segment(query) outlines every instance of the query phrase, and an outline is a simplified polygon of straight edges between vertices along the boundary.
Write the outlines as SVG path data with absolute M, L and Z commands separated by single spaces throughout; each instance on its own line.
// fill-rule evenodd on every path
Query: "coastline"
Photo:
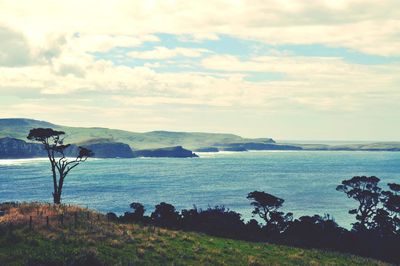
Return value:
M 366 153 L 396 153 L 400 151 L 394 150 L 364 150 L 360 149 L 354 150 L 338 150 L 331 150 L 303 149 L 301 150 L 258 150 L 236 151 L 229 151 L 207 152 L 196 152 L 197 157 L 140 157 L 124 158 L 120 157 L 104 158 L 98 158 L 94 157 L 89 160 L 101 160 L 120 159 L 124 160 L 137 159 L 145 160 L 166 159 L 187 159 L 204 158 L 215 157 L 219 155 L 225 156 L 226 155 L 251 154 L 256 153 L 256 154 L 271 153 L 326 153 L 328 152 L 337 153 L 341 152 L 346 153 L 354 152 L 361 153 L 361 152 Z M 30 158 L 4 158 L 0 159 L 0 166 L 5 165 L 12 165 L 27 164 L 35 162 L 41 162 L 49 160 L 47 157 L 32 157 Z M 66 157 L 72 159 L 74 157 Z

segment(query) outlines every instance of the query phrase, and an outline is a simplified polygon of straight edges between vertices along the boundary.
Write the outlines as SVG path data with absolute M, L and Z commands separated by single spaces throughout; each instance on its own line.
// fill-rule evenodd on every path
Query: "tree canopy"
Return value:
M 283 212 L 276 211 L 284 204 L 284 200 L 268 193 L 260 191 L 255 191 L 248 193 L 247 198 L 252 201 L 250 205 L 254 206 L 254 210 L 252 211 L 253 215 L 257 215 L 265 221 L 267 225 L 270 224 L 274 224 L 278 226 L 282 223 L 287 219 L 290 219 L 291 215 L 289 212 L 286 216 Z
M 352 198 L 359 202 L 359 206 L 355 209 L 349 210 L 349 214 L 355 214 L 358 221 L 355 225 L 355 227 L 360 226 L 360 229 L 366 229 L 371 227 L 372 223 L 372 217 L 376 214 L 378 203 L 379 205 L 381 194 L 381 189 L 378 185 L 380 179 L 374 176 L 366 177 L 368 176 L 355 176 L 348 180 L 343 180 L 341 185 L 337 186 L 336 190 L 344 192 L 348 198 Z

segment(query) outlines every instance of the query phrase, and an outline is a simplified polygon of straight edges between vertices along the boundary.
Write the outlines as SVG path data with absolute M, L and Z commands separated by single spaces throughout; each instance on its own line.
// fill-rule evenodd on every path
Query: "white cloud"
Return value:
M 224 0 L 204 2 L 194 1 L 132 1 L 128 0 L 114 1 L 70 1 L 56 2 L 48 0 L 18 2 L 10 0 L 0 2 L 0 23 L 5 23 L 14 29 L 22 30 L 33 42 L 43 41 L 47 35 L 55 32 L 63 34 L 73 34 L 78 32 L 84 36 L 91 36 L 91 45 L 97 49 L 107 49 L 114 45 L 108 36 L 127 36 L 115 42 L 129 44 L 136 42 L 128 36 L 145 36 L 160 32 L 181 35 L 187 39 L 216 39 L 219 34 L 225 34 L 241 38 L 257 39 L 270 44 L 312 44 L 316 43 L 339 47 L 349 48 L 368 53 L 384 55 L 399 55 L 400 38 L 398 33 L 400 29 L 400 3 L 396 0 L 384 0 L 310 1 L 280 1 L 276 0 L 228 1 Z
M 367 113 L 372 108 L 389 108 L 395 110 L 400 99 L 400 65 L 396 63 L 383 65 L 362 65 L 346 62 L 342 58 L 304 57 L 280 51 L 257 51 L 257 57 L 246 53 L 244 57 L 213 53 L 201 47 L 203 40 L 220 40 L 222 45 L 233 45 L 223 35 L 231 36 L 244 40 L 256 40 L 269 44 L 316 44 L 353 49 L 360 52 L 388 56 L 400 56 L 400 8 L 398 0 L 298 1 L 259 0 L 241 1 L 168 1 L 38 1 L 0 1 L 0 89 L 3 99 L 11 99 L 19 104 L 6 104 L 0 115 L 19 116 L 33 116 L 48 120 L 66 111 L 57 109 L 62 104 L 73 116 L 99 123 L 113 123 L 123 125 L 134 115 L 137 122 L 152 125 L 165 125 L 176 120 L 163 114 L 170 109 L 179 110 L 172 114 L 179 116 L 180 107 L 194 110 L 192 115 L 198 115 L 203 120 L 201 110 L 206 109 L 235 113 L 231 116 L 220 116 L 235 121 L 236 116 L 246 112 L 258 117 L 268 114 L 290 113 L 295 115 L 307 112 L 321 113 L 338 112 Z M 152 50 L 115 54 L 115 57 L 129 63 L 141 58 L 145 61 L 143 67 L 122 66 L 106 59 L 96 59 L 92 53 L 99 52 L 109 56 L 113 48 L 122 47 L 129 49 L 140 47 L 147 42 L 158 43 Z M 187 42 L 183 47 L 167 48 L 156 35 L 160 33 L 173 34 L 181 41 Z M 281 73 L 281 79 L 251 82 L 251 76 L 272 73 Z M 173 65 L 187 70 L 179 73 L 159 73 L 157 69 Z M 82 100 L 77 104 L 66 104 L 57 100 L 72 98 Z M 186 59 L 178 64 L 173 59 L 178 56 Z M 197 67 L 199 63 L 205 69 L 200 72 Z M 25 93 L 34 98 L 25 98 Z M 190 44 L 197 48 L 187 48 Z M 105 116 L 109 121 L 103 122 Z
M 33 58 L 32 57 L 32 52 L 30 46 L 28 42 L 24 35 L 11 29 L 4 27 L 0 26 L 0 66 L 4 66 L 15 67 L 27 65 L 32 63 Z
M 73 45 L 79 46 L 79 50 L 90 52 L 106 52 L 113 48 L 118 47 L 137 47 L 141 45 L 145 42 L 158 42 L 161 40 L 157 36 L 153 35 L 145 35 L 133 37 L 131 36 L 124 36 L 102 35 L 81 35 L 81 36 L 73 38 Z
M 156 63 L 146 63 L 145 62 L 144 67 L 151 68 L 157 68 L 161 67 L 161 64 L 158 62 L 154 62 Z
M 184 105 L 238 108 L 242 107 L 266 110 L 287 109 L 297 105 L 317 110 L 333 111 L 355 109 L 360 110 L 368 108 L 367 104 L 371 103 L 371 94 L 382 103 L 390 101 L 400 94 L 398 90 L 399 80 L 395 74 L 400 70 L 400 66 L 381 66 L 377 65 L 365 66 L 347 63 L 337 58 L 307 58 L 286 56 L 278 57 L 259 57 L 245 61 L 229 56 L 213 56 L 203 61 L 204 66 L 217 71 L 226 71 L 225 75 L 215 76 L 205 73 L 158 73 L 146 67 L 136 67 L 116 66 L 107 61 L 95 61 L 90 58 L 78 62 L 72 66 L 80 66 L 84 71 L 84 75 L 78 75 L 69 69 L 70 73 L 60 73 L 63 69 L 54 70 L 58 64 L 68 66 L 62 59 L 58 59 L 49 66 L 33 66 L 22 68 L 2 68 L 0 72 L 1 88 L 32 88 L 44 94 L 73 94 L 91 92 L 98 94 L 106 93 L 113 96 L 110 101 L 129 106 L 153 106 L 166 105 L 175 106 Z M 260 73 L 274 71 L 284 73 L 285 78 L 281 80 L 267 80 L 260 82 L 249 82 L 244 79 L 248 72 Z
M 188 42 L 199 43 L 205 40 L 211 40 L 216 41 L 220 39 L 217 34 L 213 33 L 197 33 L 193 34 L 187 35 L 182 35 L 178 37 L 178 40 L 182 42 Z
M 313 57 L 291 56 L 262 56 L 256 57 L 246 60 L 241 60 L 236 57 L 228 55 L 215 55 L 202 60 L 202 65 L 206 68 L 214 70 L 232 72 L 279 73 L 284 74 L 284 80 L 303 82 L 303 89 L 309 88 L 311 84 L 317 84 L 316 89 L 333 88 L 336 90 L 345 91 L 352 90 L 365 91 L 369 89 L 378 90 L 384 90 L 388 88 L 395 88 L 399 83 L 399 79 L 396 74 L 400 69 L 400 64 L 380 65 L 364 65 L 347 63 L 342 58 L 328 57 Z
M 169 48 L 159 46 L 154 49 L 155 50 L 145 51 L 135 51 L 128 53 L 129 56 L 133 58 L 144 59 L 156 59 L 160 60 L 163 59 L 167 59 L 179 56 L 195 58 L 193 57 L 200 57 L 204 53 L 208 51 L 206 49 L 194 48 L 187 48 L 179 47 L 171 49 Z

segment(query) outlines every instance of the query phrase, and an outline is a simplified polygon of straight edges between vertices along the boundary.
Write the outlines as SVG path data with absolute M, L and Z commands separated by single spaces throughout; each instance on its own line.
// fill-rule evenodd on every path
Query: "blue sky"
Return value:
M 117 55 L 125 54 L 131 51 L 151 51 L 160 46 L 172 49 L 179 47 L 205 49 L 209 51 L 205 56 L 208 54 L 227 54 L 236 56 L 242 59 L 247 59 L 259 55 L 265 55 L 279 53 L 295 56 L 332 57 L 339 57 L 349 63 L 364 64 L 379 64 L 400 63 L 400 56 L 396 55 L 392 56 L 369 54 L 363 53 L 356 50 L 341 47 L 329 46 L 322 44 L 290 45 L 273 45 L 259 41 L 253 40 L 247 40 L 225 35 L 220 35 L 217 40 L 191 41 L 182 41 L 182 37 L 178 35 L 164 34 L 155 34 L 160 40 L 156 42 L 147 42 L 139 47 L 128 48 L 124 47 L 116 47 L 110 51 L 93 53 L 97 59 L 104 59 L 111 60 L 116 63 L 120 63 L 124 65 L 133 66 L 141 66 L 150 61 L 157 61 L 157 59 L 149 60 L 139 60 L 119 61 Z M 179 62 L 185 61 L 185 56 L 178 56 L 173 58 Z
M 216 132 L 228 132 L 250 137 L 271 137 L 279 139 L 399 141 L 400 85 L 400 7 L 397 1 L 349 0 L 331 1 L 211 1 L 204 3 L 188 1 L 121 1 L 111 3 L 91 1 L 80 2 L 76 1 L 61 2 L 47 1 L 24 2 L 4 1 L 0 4 L 0 117 L 28 117 L 71 126 L 101 126 L 141 132 L 155 130 Z

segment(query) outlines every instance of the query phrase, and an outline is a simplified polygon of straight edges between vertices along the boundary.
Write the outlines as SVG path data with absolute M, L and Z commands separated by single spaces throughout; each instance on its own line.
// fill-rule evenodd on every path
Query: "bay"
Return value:
M 178 210 L 194 207 L 205 208 L 209 206 L 222 205 L 241 214 L 245 220 L 250 219 L 252 208 L 246 194 L 255 190 L 263 191 L 285 199 L 283 210 L 293 212 L 295 217 L 318 214 L 323 215 L 327 213 L 333 216 L 340 225 L 348 228 L 355 218 L 348 214 L 348 210 L 356 206 L 355 202 L 344 194 L 335 190 L 336 186 L 343 180 L 357 175 L 378 176 L 381 180 L 381 187 L 386 189 L 389 182 L 400 182 L 400 153 L 392 152 L 333 151 L 264 151 L 260 152 L 241 152 L 201 153 L 199 158 L 146 158 L 124 159 L 90 159 L 72 171 L 65 181 L 62 201 L 67 204 L 77 204 L 105 212 L 111 211 L 120 214 L 129 210 L 129 204 L 134 201 L 143 203 L 149 213 L 154 209 L 154 205 L 163 201 L 173 204 Z M 9 201 L 37 201 L 52 202 L 52 184 L 49 165 L 47 159 L 29 159 L 27 160 L 0 160 L 0 202 Z

